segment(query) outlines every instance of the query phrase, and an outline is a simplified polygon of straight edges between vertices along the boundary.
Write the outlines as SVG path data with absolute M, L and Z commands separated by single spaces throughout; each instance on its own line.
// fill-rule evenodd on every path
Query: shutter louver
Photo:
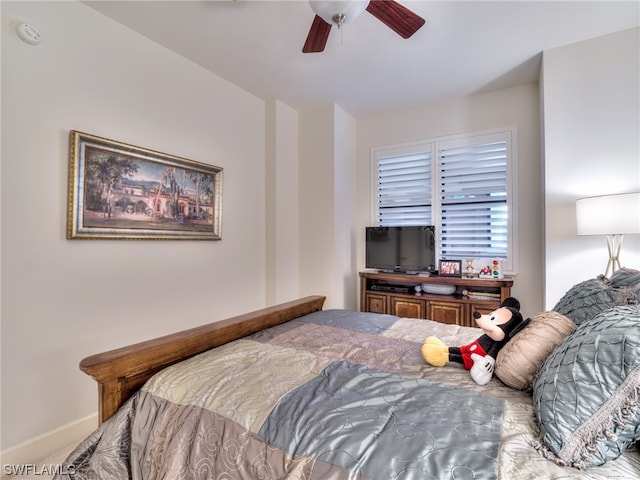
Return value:
M 441 239 L 442 257 L 454 259 L 475 258 L 480 259 L 507 258 L 508 213 L 507 208 L 507 146 L 505 141 L 486 144 L 442 149 L 440 153 L 441 189 Z

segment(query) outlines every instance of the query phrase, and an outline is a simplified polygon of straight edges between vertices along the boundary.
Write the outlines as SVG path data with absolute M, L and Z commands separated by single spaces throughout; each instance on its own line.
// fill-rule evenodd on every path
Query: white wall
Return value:
M 364 226 L 373 224 L 372 212 L 371 171 L 373 164 L 371 157 L 371 148 L 427 140 L 450 135 L 513 126 L 517 126 L 517 182 L 515 190 L 518 204 L 517 217 L 518 241 L 516 248 L 519 253 L 517 260 L 518 267 L 512 292 L 521 302 L 524 315 L 533 315 L 542 309 L 542 233 L 539 228 L 542 224 L 541 208 L 542 202 L 539 97 L 538 86 L 534 84 L 461 98 L 439 104 L 370 117 L 358 122 L 358 243 L 358 267 L 364 269 Z
M 573 284 L 604 273 L 608 257 L 605 237 L 576 236 L 575 211 L 575 199 L 585 197 L 608 194 L 640 192 L 640 29 L 636 28 L 545 52 L 543 59 L 543 71 L 545 143 L 545 250 L 545 304 L 550 309 Z M 640 236 L 626 235 L 620 257 L 622 265 L 640 269 Z
M 271 305 L 291 300 L 299 296 L 299 233 L 300 217 L 298 180 L 299 176 L 298 157 L 299 151 L 298 112 L 278 100 L 272 100 L 267 103 L 267 116 L 266 123 L 267 133 L 266 150 L 267 162 L 265 187 L 267 194 L 266 206 L 267 210 L 267 256 L 267 303 Z
M 335 233 L 333 196 L 334 194 L 334 108 L 332 104 L 312 110 L 300 112 L 300 158 L 299 162 L 300 216 L 300 295 L 318 294 L 328 296 L 324 308 L 338 308 L 342 306 L 335 303 L 331 295 L 333 288 L 331 280 L 334 269 L 333 258 L 335 252 L 334 237 Z
M 320 294 L 328 296 L 324 308 L 342 308 L 357 309 L 355 249 L 356 201 L 356 121 L 337 105 L 331 105 L 300 112 L 300 284 L 301 294 Z
M 335 244 L 333 283 L 333 295 L 343 308 L 357 310 L 357 240 L 357 168 L 356 121 L 339 107 L 335 107 L 334 118 L 335 141 L 334 164 L 334 220 L 336 227 L 334 240 Z
M 257 98 L 77 2 L 2 2 L 2 389 L 2 452 L 97 411 L 96 382 L 78 370 L 78 361 L 91 354 L 265 306 L 265 103 Z M 222 242 L 169 241 L 66 241 L 68 134 L 73 129 L 224 167 Z M 34 24 L 43 35 L 43 43 L 35 48 L 18 40 L 12 28 L 18 20 Z

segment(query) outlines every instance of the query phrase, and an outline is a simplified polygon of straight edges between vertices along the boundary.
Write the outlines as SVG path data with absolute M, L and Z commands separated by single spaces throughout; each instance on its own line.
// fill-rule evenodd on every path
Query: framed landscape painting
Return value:
M 186 240 L 221 240 L 222 186 L 222 168 L 76 131 L 70 131 L 67 239 L 163 239 Z

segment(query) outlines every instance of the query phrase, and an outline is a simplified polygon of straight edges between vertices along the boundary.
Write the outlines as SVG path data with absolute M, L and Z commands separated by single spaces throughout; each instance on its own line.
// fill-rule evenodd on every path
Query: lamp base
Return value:
M 613 273 L 615 271 L 621 267 L 619 259 L 621 247 L 623 242 L 624 235 L 620 234 L 611 234 L 607 236 L 607 243 L 609 255 L 609 258 L 605 272 L 605 277 L 609 278 Z

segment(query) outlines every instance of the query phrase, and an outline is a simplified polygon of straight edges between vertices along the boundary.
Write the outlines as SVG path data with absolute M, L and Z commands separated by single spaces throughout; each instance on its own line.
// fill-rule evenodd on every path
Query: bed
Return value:
M 87 358 L 79 366 L 98 382 L 100 426 L 74 450 L 66 460 L 67 471 L 55 478 L 98 479 L 348 479 L 457 479 L 619 479 L 640 478 L 640 454 L 626 441 L 624 451 L 603 465 L 580 469 L 550 460 L 542 441 L 532 393 L 506 385 L 496 375 L 487 386 L 475 385 L 468 372 L 455 364 L 436 368 L 426 364 L 419 351 L 424 339 L 434 335 L 451 345 L 468 343 L 483 333 L 478 329 L 378 314 L 340 310 L 323 310 L 324 297 L 312 296 Z

